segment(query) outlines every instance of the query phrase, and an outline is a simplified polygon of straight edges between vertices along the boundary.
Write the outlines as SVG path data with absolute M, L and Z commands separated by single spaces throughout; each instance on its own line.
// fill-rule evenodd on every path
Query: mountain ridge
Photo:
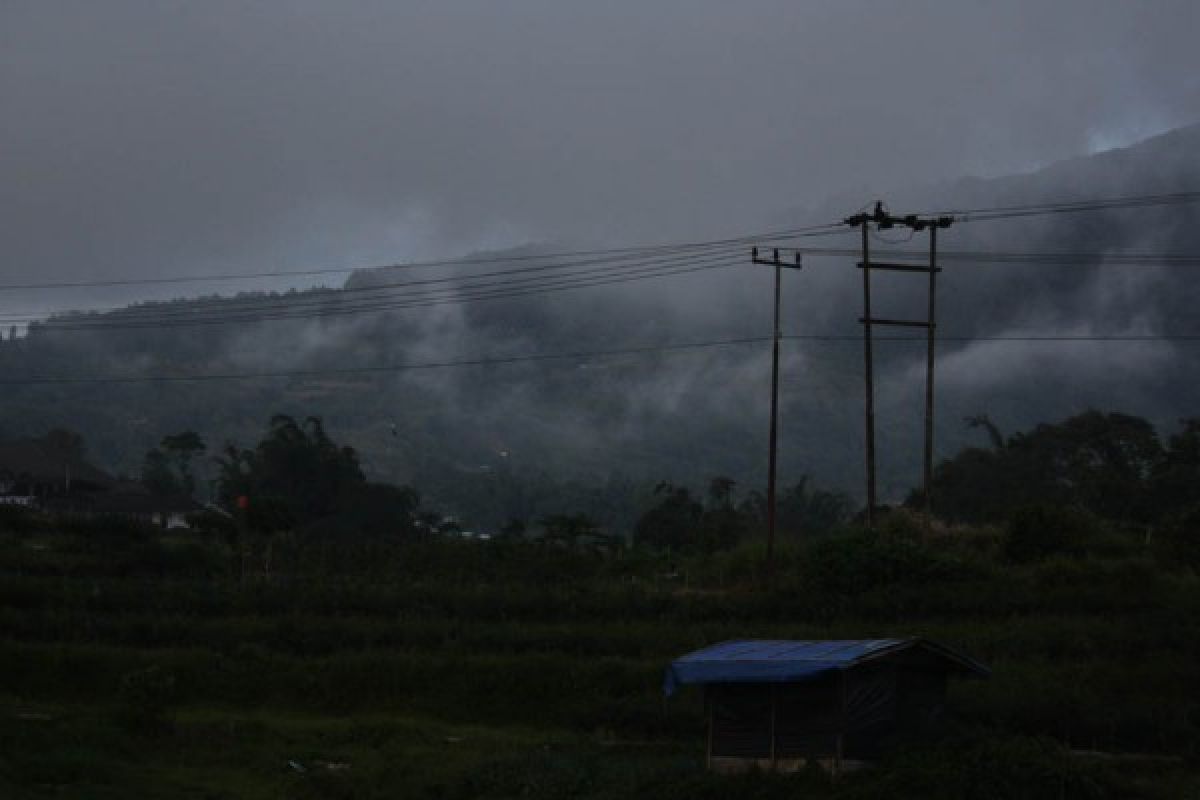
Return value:
M 85 435 L 99 458 L 119 471 L 136 472 L 141 454 L 166 433 L 195 428 L 217 445 L 226 440 L 251 443 L 273 412 L 324 416 L 332 434 L 358 447 L 373 478 L 411 482 L 444 506 L 474 514 L 489 523 L 555 506 L 555 495 L 586 497 L 585 486 L 642 484 L 662 479 L 693 483 L 715 474 L 730 474 L 748 486 L 761 484 L 765 462 L 767 353 L 766 345 L 606 359 L 587 363 L 523 363 L 364 376 L 167 386 L 26 387 L 12 391 L 6 434 L 37 435 L 52 427 L 73 427 Z M 102 374 L 315 370 L 363 365 L 452 361 L 525 354 L 603 350 L 657 343 L 762 336 L 769 334 L 769 276 L 734 257 L 731 267 L 689 277 L 381 314 L 154 331 L 108 330 L 84 336 L 53 320 L 32 327 L 29 337 L 0 345 L 0 366 L 9 376 L 71 374 L 84 364 Z M 939 300 L 938 454 L 947 455 L 974 438 L 959 420 L 984 411 L 1009 431 L 1096 406 L 1143 414 L 1162 426 L 1193 413 L 1198 349 L 1168 342 L 1132 344 L 956 342 L 951 337 L 1041 332 L 1083 335 L 1118 332 L 1181 333 L 1199 297 L 1185 270 L 946 264 Z M 854 341 L 861 288 L 847 259 L 816 259 L 784 283 L 787 333 L 849 335 L 847 342 L 788 342 L 784 354 L 781 473 L 785 483 L 809 474 L 822 484 L 856 492 L 861 471 L 861 349 Z M 892 192 L 892 208 L 966 208 L 1174 191 L 1200 186 L 1200 124 L 1115 150 L 1061 162 L 1030 173 Z M 986 251 L 1138 251 L 1200 253 L 1196 206 L 1186 206 L 993 223 L 958 223 L 942 237 L 944 248 Z M 918 479 L 922 354 L 902 344 L 881 344 L 878 385 L 881 469 L 885 497 L 896 500 Z M 912 282 L 879 291 L 899 311 L 921 301 L 923 289 Z M 473 257 L 535 257 L 559 246 L 526 244 Z M 334 310 L 347 301 L 337 290 L 321 289 L 294 295 Z M 343 285 L 362 289 L 386 281 L 388 273 L 359 271 Z M 830 201 L 824 215 L 838 219 L 848 210 Z M 436 275 L 466 273 L 462 265 Z

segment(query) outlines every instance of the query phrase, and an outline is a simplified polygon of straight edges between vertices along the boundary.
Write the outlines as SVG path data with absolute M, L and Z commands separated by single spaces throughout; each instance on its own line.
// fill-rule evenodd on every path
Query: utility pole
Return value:
M 865 434 L 867 495 L 866 518 L 867 526 L 871 527 L 873 523 L 873 510 L 877 506 L 876 485 L 874 398 L 872 326 L 868 323 L 863 326 L 864 335 L 865 381 Z M 863 278 L 863 317 L 870 320 L 871 316 L 869 237 L 867 225 L 863 223 L 862 228 L 862 261 L 861 265 Z
M 774 302 L 772 348 L 772 364 L 770 410 L 767 499 L 767 535 L 766 571 L 769 582 L 773 572 L 773 554 L 776 529 L 776 511 L 777 507 L 776 492 L 778 413 L 779 360 L 781 336 L 781 275 L 783 267 L 799 270 L 801 266 L 801 254 L 797 251 L 794 257 L 794 264 L 786 265 L 782 262 L 778 248 L 774 248 L 770 259 L 760 258 L 758 248 L 754 246 L 751 253 L 752 263 L 774 267 Z
M 845 224 L 862 229 L 862 259 L 857 266 L 863 271 L 863 316 L 858 320 L 864 325 L 864 341 L 866 408 L 866 470 L 867 492 L 866 522 L 868 527 L 873 526 L 875 510 L 877 506 L 876 481 L 872 326 L 877 325 L 925 328 L 927 336 L 923 469 L 923 493 L 926 516 L 930 519 L 932 512 L 935 336 L 936 328 L 936 274 L 941 271 L 936 262 L 937 229 L 950 227 L 954 220 L 952 216 L 920 217 L 916 215 L 895 216 L 887 213 L 882 202 L 877 202 L 873 214 L 859 213 L 844 220 Z M 874 317 L 871 312 L 870 275 L 872 269 L 902 272 L 928 273 L 928 295 L 926 320 L 887 319 Z M 930 235 L 929 261 L 927 266 L 899 263 L 871 262 L 869 255 L 869 228 L 872 223 L 880 231 L 899 226 L 911 228 L 915 233 L 928 230 Z
M 923 470 L 924 504 L 927 520 L 932 518 L 933 437 L 934 411 L 935 330 L 936 275 L 940 270 L 936 264 L 936 249 L 938 225 L 929 226 L 930 250 L 928 269 L 927 354 L 926 372 L 924 450 Z

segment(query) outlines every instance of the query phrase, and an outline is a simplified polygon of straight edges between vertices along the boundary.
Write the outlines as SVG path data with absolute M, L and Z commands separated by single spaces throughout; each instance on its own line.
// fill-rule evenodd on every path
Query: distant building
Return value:
M 0 502 L 18 503 L 17 498 L 25 498 L 19 504 L 38 504 L 39 500 L 49 497 L 108 490 L 117 482 L 111 476 L 87 462 L 79 455 L 56 448 L 53 441 L 48 437 L 40 439 L 29 438 L 0 442 L 0 496 L 6 499 Z
M 187 515 L 202 510 L 202 506 L 186 495 L 180 494 L 166 496 L 154 495 L 138 482 L 121 481 L 105 491 L 89 492 L 76 492 L 45 498 L 39 506 L 44 510 L 57 513 L 87 516 L 121 516 L 140 520 L 167 529 L 188 528 Z
M 115 515 L 137 518 L 166 528 L 187 527 L 186 514 L 201 510 L 201 506 L 185 495 L 163 497 L 152 495 L 141 483 L 118 480 L 85 460 L 79 454 L 58 448 L 50 437 L 0 441 L 0 505 L 16 505 L 50 512 L 88 516 Z
M 901 639 L 801 641 L 751 640 L 725 642 L 685 655 L 667 667 L 663 688 L 669 696 L 679 685 L 703 685 L 708 723 L 707 763 L 711 770 L 726 772 L 757 768 L 784 771 L 798 770 L 813 760 L 834 772 L 875 760 L 889 747 L 941 718 L 949 676 L 987 677 L 989 669 L 962 654 L 924 639 Z

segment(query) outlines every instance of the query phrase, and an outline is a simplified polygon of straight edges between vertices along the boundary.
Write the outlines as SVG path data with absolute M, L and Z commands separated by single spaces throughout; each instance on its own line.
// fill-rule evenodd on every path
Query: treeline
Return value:
M 471 534 L 471 523 L 432 507 L 422 507 L 422 495 L 413 487 L 367 481 L 356 449 L 334 442 L 317 416 L 298 420 L 278 413 L 271 418 L 262 439 L 250 449 L 230 443 L 216 457 L 215 500 L 228 516 L 209 514 L 195 518 L 199 525 L 222 529 L 234 537 L 241 531 L 266 539 L 288 532 L 307 540 L 330 537 L 409 537 L 427 534 Z M 704 495 L 684 486 L 662 481 L 650 491 L 631 532 L 611 529 L 582 508 L 527 517 L 515 514 L 495 530 L 483 532 L 487 538 L 527 539 L 569 547 L 608 551 L 632 544 L 690 554 L 722 551 L 764 534 L 767 522 L 767 497 L 758 489 L 740 493 L 735 479 L 720 476 L 712 478 Z M 776 525 L 782 539 L 828 533 L 849 521 L 855 506 L 848 494 L 814 488 L 807 477 L 780 492 Z M 167 436 L 145 455 L 141 481 L 156 494 L 194 493 L 193 460 L 207 450 L 203 439 L 193 431 Z M 636 494 L 636 487 L 626 487 L 626 494 Z
M 203 529 L 221 534 L 247 558 L 267 571 L 277 547 L 409 539 L 447 533 L 538 543 L 607 554 L 631 546 L 681 556 L 713 554 L 763 539 L 767 528 L 767 501 L 762 491 L 741 489 L 732 477 L 712 477 L 704 491 L 675 483 L 598 488 L 596 498 L 615 490 L 638 509 L 626 525 L 612 524 L 589 502 L 572 508 L 587 492 L 565 495 L 552 513 L 517 510 L 502 524 L 486 530 L 425 499 L 415 487 L 369 481 L 355 449 L 333 441 L 318 417 L 302 419 L 276 414 L 255 446 L 226 445 L 213 459 L 213 495 L 219 509 L 196 515 L 192 521 Z M 1091 411 L 1006 437 L 986 415 L 969 418 L 966 423 L 986 433 L 988 445 L 968 448 L 936 466 L 933 485 L 934 519 L 947 524 L 1004 525 L 1010 536 L 1009 555 L 1016 559 L 1083 552 L 1099 530 L 1114 527 L 1136 535 L 1185 564 L 1200 564 L 1200 418 L 1183 419 L 1178 430 L 1163 439 L 1148 420 L 1127 414 Z M 779 544 L 820 538 L 849 526 L 860 508 L 847 494 L 817 487 L 807 478 L 778 492 L 776 533 Z M 156 495 L 195 494 L 197 460 L 208 451 L 204 440 L 192 430 L 167 436 L 145 455 L 141 479 Z M 926 506 L 921 491 L 912 491 L 905 504 L 920 511 Z
M 933 516 L 948 523 L 1032 525 L 1041 537 L 1070 540 L 1074 531 L 1107 523 L 1143 531 L 1149 537 L 1188 540 L 1200 519 L 1200 417 L 1181 420 L 1180 429 L 1163 440 L 1149 421 L 1126 413 L 1091 411 L 1006 437 L 986 415 L 968 418 L 965 422 L 987 434 L 988 445 L 968 448 L 937 465 L 933 477 Z M 459 533 L 472 524 L 422 504 L 418 489 L 367 481 L 355 449 L 334 443 L 316 416 L 300 421 L 286 415 L 273 416 L 262 439 L 251 449 L 229 444 L 217 457 L 216 499 L 234 521 L 263 536 L 286 531 L 312 536 L 410 536 L 425 533 Z M 597 520 L 594 509 L 561 507 L 562 511 L 526 516 L 517 511 L 488 535 L 604 550 L 631 544 L 683 554 L 715 553 L 764 536 L 767 524 L 767 500 L 760 490 L 740 491 L 735 479 L 718 475 L 703 492 L 665 481 L 652 488 L 623 487 L 624 494 L 641 495 L 631 530 L 616 529 Z M 850 523 L 859 507 L 845 493 L 819 488 L 807 478 L 780 490 L 777 505 L 777 534 L 781 542 L 828 534 Z M 167 437 L 146 455 L 142 481 L 159 492 L 194 490 L 191 461 L 205 451 L 204 441 L 191 431 Z M 915 489 L 904 504 L 917 510 L 925 507 L 923 494 Z M 209 518 L 205 524 L 221 526 L 220 519 Z
M 1137 416 L 1091 410 L 1054 424 L 1042 424 L 1028 432 L 1004 436 L 986 416 L 969 418 L 966 422 L 987 432 L 989 446 L 969 448 L 937 466 L 932 487 L 935 516 L 950 522 L 980 523 L 1013 522 L 1017 528 L 1032 528 L 1024 536 L 1032 541 L 1042 536 L 1044 546 L 1075 547 L 1085 531 L 1101 522 L 1143 532 L 1148 539 L 1161 538 L 1182 558 L 1198 564 L 1197 532 L 1200 528 L 1200 417 L 1181 420 L 1180 429 L 1163 441 L 1151 423 Z M 920 492 L 914 492 L 907 501 L 918 508 L 924 505 Z
M 763 537 L 767 524 L 768 501 L 762 492 L 753 489 L 739 501 L 736 494 L 736 483 L 726 476 L 711 479 L 706 499 L 697 498 L 689 488 L 661 482 L 654 491 L 658 501 L 638 519 L 633 538 L 637 544 L 689 553 L 710 553 L 731 548 L 746 540 Z M 777 531 L 783 541 L 798 539 L 801 534 L 827 534 L 848 522 L 854 511 L 854 502 L 843 493 L 813 488 L 807 477 L 785 490 L 777 497 Z

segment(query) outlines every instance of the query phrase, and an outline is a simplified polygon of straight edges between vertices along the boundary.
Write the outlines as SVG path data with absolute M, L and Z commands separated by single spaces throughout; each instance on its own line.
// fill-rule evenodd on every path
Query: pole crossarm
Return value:
M 906 320 L 883 318 L 865 318 L 861 317 L 857 320 L 860 324 L 881 325 L 905 327 L 936 328 L 936 323 L 932 321 L 910 320 Z
M 931 271 L 942 272 L 942 267 L 930 267 L 926 265 L 896 263 L 882 262 L 872 262 L 868 265 L 870 269 L 878 269 L 890 271 L 911 272 L 927 273 Z M 858 262 L 856 266 L 860 269 L 868 267 L 862 262 Z
M 915 214 L 901 215 L 893 215 L 887 212 L 883 205 L 882 201 L 877 201 L 873 213 L 862 212 L 843 219 L 844 224 L 855 227 L 873 222 L 879 230 L 887 230 L 898 226 L 907 227 L 919 232 L 924 230 L 936 228 L 949 228 L 956 219 L 952 216 L 946 215 L 922 217 Z
M 802 254 L 800 250 L 793 250 L 793 258 L 790 264 L 782 258 L 780 248 L 771 248 L 771 257 L 767 258 L 760 256 L 760 249 L 756 246 L 751 248 L 751 261 L 755 264 L 798 270 L 802 268 Z

